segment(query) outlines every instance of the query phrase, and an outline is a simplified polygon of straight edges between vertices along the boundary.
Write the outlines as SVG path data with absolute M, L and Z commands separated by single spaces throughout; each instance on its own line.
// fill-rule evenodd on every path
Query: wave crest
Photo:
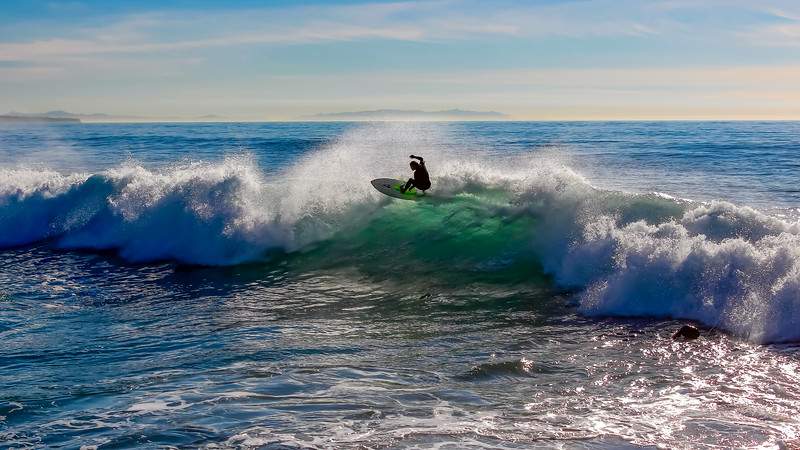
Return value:
M 583 314 L 687 318 L 732 331 L 757 342 L 798 341 L 800 332 L 800 224 L 724 202 L 702 204 L 655 194 L 635 195 L 595 188 L 550 151 L 494 161 L 491 167 L 479 158 L 430 149 L 426 156 L 436 160 L 435 187 L 428 201 L 410 202 L 389 199 L 369 187 L 370 178 L 408 172 L 400 158 L 368 153 L 359 143 L 370 142 L 357 133 L 307 156 L 269 179 L 248 156 L 232 157 L 216 163 L 190 162 L 162 170 L 150 170 L 131 162 L 102 173 L 62 175 L 48 170 L 0 169 L 0 248 L 24 245 L 47 239 L 61 249 L 113 249 L 129 261 L 174 260 L 188 264 L 229 265 L 268 259 L 273 253 L 290 254 L 323 246 L 315 256 L 337 266 L 351 265 L 370 273 L 383 267 L 394 267 L 399 259 L 408 267 L 442 268 L 437 274 L 470 281 L 477 274 L 502 273 L 504 282 L 517 284 L 548 275 L 556 286 L 572 293 Z

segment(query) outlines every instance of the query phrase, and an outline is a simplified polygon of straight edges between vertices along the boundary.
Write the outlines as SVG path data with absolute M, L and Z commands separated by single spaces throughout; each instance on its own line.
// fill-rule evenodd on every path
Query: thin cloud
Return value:
M 736 32 L 740 35 L 762 36 L 761 42 L 772 45 L 776 36 L 797 38 L 799 29 L 793 24 L 752 22 L 737 30 L 724 30 L 714 25 L 713 14 L 699 13 L 708 17 L 699 25 L 689 25 L 675 18 L 683 11 L 717 10 L 762 13 L 778 19 L 793 20 L 799 15 L 791 3 L 777 2 L 777 6 L 757 6 L 749 2 L 711 0 L 647 2 L 628 0 L 596 0 L 559 4 L 493 3 L 489 5 L 468 0 L 446 0 L 429 2 L 409 2 L 246 10 L 219 13 L 166 11 L 131 15 L 104 27 L 69 29 L 59 36 L 18 43 L 0 43 L 0 60 L 27 60 L 26 55 L 37 57 L 56 54 L 147 53 L 226 46 L 285 43 L 294 44 L 381 39 L 422 42 L 441 40 L 480 40 L 488 37 L 533 38 L 547 36 L 565 36 L 575 38 L 606 36 L 659 36 L 684 32 L 691 27 L 695 33 L 711 35 Z
M 70 29 L 60 36 L 15 43 L 10 42 L 0 43 L 0 60 L 30 60 L 44 62 L 47 55 L 69 55 L 147 53 L 255 44 L 307 44 L 339 41 L 382 40 L 425 42 L 441 40 L 480 40 L 489 37 L 529 38 L 553 35 L 574 37 L 628 35 L 633 36 L 661 34 L 654 24 L 642 23 L 639 17 L 617 18 L 609 12 L 597 14 L 604 10 L 605 0 L 595 0 L 577 5 L 513 6 L 483 5 L 469 1 L 408 2 L 384 4 L 371 4 L 271 10 L 252 10 L 221 13 L 191 12 L 162 12 L 132 15 L 105 27 Z M 634 3 L 630 3 L 631 11 L 637 11 Z M 616 15 L 621 10 L 613 8 Z
M 328 83 L 337 84 L 346 81 L 362 85 L 370 82 L 391 85 L 404 84 L 421 86 L 428 85 L 442 85 L 475 87 L 480 86 L 503 86 L 511 90 L 524 87 L 559 88 L 577 88 L 590 87 L 595 90 L 646 89 L 669 91 L 677 89 L 729 89 L 746 86 L 750 88 L 760 86 L 782 87 L 788 91 L 800 90 L 800 65 L 792 66 L 675 67 L 628 68 L 534 69 L 452 71 L 365 73 L 361 74 L 289 76 L 272 77 L 272 79 L 312 84 Z
M 724 92 L 716 95 L 717 98 L 730 99 L 740 99 L 761 101 L 780 102 L 778 103 L 800 104 L 800 89 L 796 91 L 744 91 Z

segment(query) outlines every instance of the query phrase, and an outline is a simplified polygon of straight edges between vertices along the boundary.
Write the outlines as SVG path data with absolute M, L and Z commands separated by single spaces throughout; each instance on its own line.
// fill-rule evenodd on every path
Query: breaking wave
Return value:
M 756 342 L 800 341 L 800 226 L 794 222 L 726 202 L 698 203 L 658 194 L 633 194 L 594 188 L 552 149 L 485 162 L 479 158 L 459 156 L 453 149 L 437 150 L 432 195 L 417 201 L 395 201 L 371 189 L 369 179 L 407 173 L 404 160 L 368 152 L 358 145 L 365 139 L 356 132 L 344 141 L 334 142 L 268 177 L 251 156 L 236 156 L 213 162 L 184 162 L 165 169 L 148 169 L 133 161 L 95 174 L 62 174 L 54 171 L 19 168 L 0 168 L 0 248 L 7 248 L 45 241 L 59 249 L 115 250 L 125 260 L 136 262 L 171 260 L 187 264 L 222 266 L 311 253 L 324 264 L 350 265 L 363 271 L 400 264 L 413 272 L 415 267 L 436 267 L 463 281 L 477 274 L 500 274 L 509 285 L 543 278 L 569 294 L 583 314 L 688 318 L 735 333 Z M 410 153 L 426 143 L 404 140 L 386 142 Z

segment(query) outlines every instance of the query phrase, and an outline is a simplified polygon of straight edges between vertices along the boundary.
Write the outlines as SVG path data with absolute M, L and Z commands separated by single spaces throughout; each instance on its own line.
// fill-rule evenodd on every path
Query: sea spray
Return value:
M 0 248 L 32 243 L 62 233 L 57 223 L 77 210 L 84 209 L 88 206 L 81 191 L 89 175 L 75 174 L 66 176 L 54 171 L 23 168 L 14 169 L 0 168 Z
M 4 210 L 2 220 L 4 246 L 22 245 L 49 238 L 56 238 L 55 246 L 65 249 L 117 249 L 122 257 L 132 261 L 153 261 L 171 259 L 190 264 L 228 265 L 261 258 L 264 252 L 274 248 L 284 249 L 291 246 L 291 230 L 281 225 L 278 211 L 269 196 L 270 187 L 263 179 L 258 169 L 245 158 L 231 158 L 217 164 L 189 163 L 159 171 L 149 170 L 132 163 L 84 178 L 79 175 L 65 177 L 46 171 L 37 173 L 25 170 L 6 172 L 3 193 Z
M 641 221 L 619 225 L 608 217 L 599 218 L 594 233 L 585 237 L 569 254 L 580 253 L 583 248 L 603 246 L 607 251 L 592 260 L 592 264 L 603 268 L 606 273 L 585 285 L 586 289 L 581 296 L 581 311 L 589 314 L 671 317 L 695 319 L 736 333 L 757 342 L 787 341 L 800 339 L 800 329 L 797 325 L 800 311 L 800 278 L 798 272 L 800 241 L 796 224 L 776 222 L 774 218 L 721 203 L 689 209 L 683 217 L 654 225 Z M 722 235 L 716 220 L 708 220 L 708 215 L 730 215 L 725 226 L 730 230 Z M 764 234 L 771 227 L 775 234 Z
M 790 341 L 800 339 L 800 295 L 798 271 L 800 256 L 800 226 L 753 210 L 722 202 L 700 203 L 682 201 L 655 194 L 633 195 L 597 190 L 577 181 L 560 188 L 542 189 L 540 182 L 522 197 L 528 211 L 542 219 L 533 239 L 533 251 L 539 255 L 546 273 L 552 274 L 556 283 L 566 289 L 575 289 L 581 312 L 594 315 L 666 317 L 695 319 L 736 333 L 756 342 Z

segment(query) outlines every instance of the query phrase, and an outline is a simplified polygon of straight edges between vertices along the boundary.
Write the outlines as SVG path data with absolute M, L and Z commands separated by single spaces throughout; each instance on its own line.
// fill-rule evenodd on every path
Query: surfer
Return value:
M 673 340 L 677 340 L 681 338 L 684 340 L 692 340 L 696 339 L 700 337 L 700 331 L 696 327 L 689 325 L 684 325 L 681 329 L 672 336 Z
M 410 166 L 415 175 L 407 181 L 404 186 L 401 187 L 400 192 L 404 194 L 408 190 L 415 187 L 423 192 L 431 187 L 431 184 L 428 172 L 423 158 L 412 154 L 410 158 L 419 160 L 419 164 L 417 161 L 411 161 Z

